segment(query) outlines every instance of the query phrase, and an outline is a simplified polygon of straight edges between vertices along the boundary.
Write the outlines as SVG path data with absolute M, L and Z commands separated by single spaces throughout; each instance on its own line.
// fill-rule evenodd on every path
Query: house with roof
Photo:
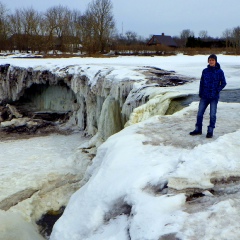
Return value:
M 176 49 L 177 45 L 176 43 L 171 36 L 168 36 L 163 33 L 160 35 L 153 35 L 149 41 L 147 43 L 148 46 L 155 45 L 162 45 L 170 47 L 175 47 Z

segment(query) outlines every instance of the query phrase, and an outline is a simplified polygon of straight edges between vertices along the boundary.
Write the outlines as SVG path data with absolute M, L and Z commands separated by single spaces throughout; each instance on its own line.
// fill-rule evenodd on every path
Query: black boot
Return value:
M 189 134 L 193 136 L 196 135 L 201 135 L 202 133 L 202 128 L 198 126 L 196 126 L 195 130 L 189 133 Z
M 206 136 L 206 138 L 212 138 L 213 137 L 213 133 L 212 132 L 208 132 Z
M 213 136 L 213 128 L 212 127 L 208 127 L 208 131 L 206 137 L 207 138 L 212 138 Z

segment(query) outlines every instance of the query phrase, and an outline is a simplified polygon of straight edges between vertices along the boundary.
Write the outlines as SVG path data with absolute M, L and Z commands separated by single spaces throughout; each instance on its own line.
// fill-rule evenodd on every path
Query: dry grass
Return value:
M 240 55 L 240 49 L 232 48 L 178 48 L 174 48 L 163 46 L 158 46 L 136 45 L 132 45 L 128 46 L 126 45 L 122 45 L 120 46 L 116 46 L 112 49 L 111 50 L 112 54 L 109 54 L 110 50 L 106 53 L 101 53 L 99 52 L 80 55 L 75 53 L 48 54 L 42 54 L 41 56 L 44 58 L 64 58 L 81 57 L 106 58 L 115 57 L 120 55 L 127 56 L 131 55 L 134 56 L 163 56 L 176 55 L 180 53 L 187 55 L 193 56 L 196 55 L 208 55 L 213 53 L 215 54 L 236 55 Z

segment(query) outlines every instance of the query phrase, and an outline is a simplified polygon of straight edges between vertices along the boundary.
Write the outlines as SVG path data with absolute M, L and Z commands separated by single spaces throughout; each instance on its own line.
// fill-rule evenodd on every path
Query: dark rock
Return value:
M 11 64 L 6 64 L 4 65 L 0 65 L 0 73 L 5 74 L 6 74 L 10 65 Z
M 58 211 L 49 211 L 45 214 L 36 222 L 39 227 L 41 235 L 44 237 L 46 237 L 48 239 L 52 231 L 52 229 L 55 223 L 62 215 L 64 211 L 65 207 L 61 207 Z

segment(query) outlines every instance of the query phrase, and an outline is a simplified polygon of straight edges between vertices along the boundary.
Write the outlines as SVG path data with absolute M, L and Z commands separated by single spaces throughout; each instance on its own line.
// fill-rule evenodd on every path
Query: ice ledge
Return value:
M 168 180 L 168 187 L 176 190 L 197 189 L 209 189 L 213 188 L 214 184 L 213 184 L 209 181 L 211 180 L 206 178 L 200 179 L 196 179 L 176 177 L 170 177 Z

